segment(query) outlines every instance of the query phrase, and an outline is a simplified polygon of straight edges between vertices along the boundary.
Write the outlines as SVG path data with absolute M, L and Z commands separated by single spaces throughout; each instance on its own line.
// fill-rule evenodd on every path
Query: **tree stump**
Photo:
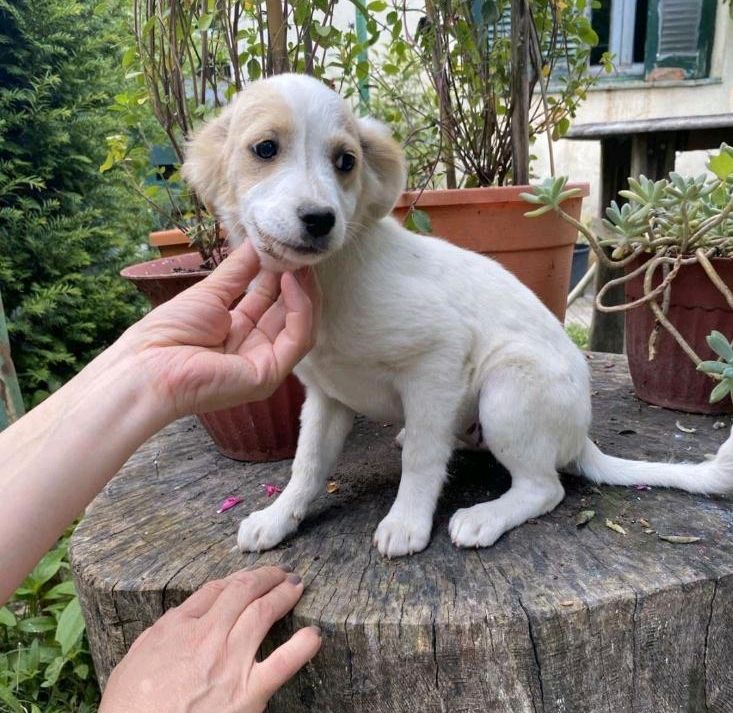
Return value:
M 448 539 L 447 521 L 455 509 L 497 496 L 508 487 L 508 476 L 484 453 L 456 453 L 428 549 L 414 557 L 387 561 L 370 546 L 373 531 L 396 495 L 401 457 L 393 442 L 396 426 L 359 421 L 334 476 L 339 492 L 323 494 L 295 537 L 259 557 L 232 551 L 240 518 L 269 502 L 261 483 L 286 484 L 291 463 L 245 464 L 222 458 L 193 419 L 182 419 L 142 446 L 93 504 L 73 537 L 71 554 L 97 671 L 102 682 L 142 630 L 204 583 L 246 566 L 289 562 L 303 577 L 307 590 L 293 614 L 275 628 L 263 647 L 265 654 L 298 627 L 317 623 L 323 630 L 322 652 L 269 704 L 271 713 L 477 713 L 733 711 L 733 511 L 728 501 L 661 489 L 595 487 L 580 479 L 566 477 L 567 498 L 553 513 L 517 528 L 487 550 L 457 550 Z M 714 418 L 682 414 L 647 406 L 634 398 L 623 357 L 591 354 L 594 383 L 594 438 L 606 452 L 619 456 L 660 460 L 698 460 L 715 451 L 728 433 Z M 243 504 L 217 516 L 217 504 L 234 493 L 244 498 Z M 658 533 L 701 537 L 695 544 L 675 544 L 658 538 Z M 595 516 L 584 528 L 575 525 L 580 510 L 595 510 Z M 625 535 L 606 526 L 606 520 L 624 527 Z

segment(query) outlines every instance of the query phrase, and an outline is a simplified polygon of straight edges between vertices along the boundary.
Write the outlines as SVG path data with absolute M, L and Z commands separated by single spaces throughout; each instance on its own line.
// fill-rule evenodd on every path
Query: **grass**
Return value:
M 587 327 L 577 323 L 569 323 L 565 328 L 567 333 L 575 344 L 582 349 L 588 349 L 588 341 L 589 331 Z

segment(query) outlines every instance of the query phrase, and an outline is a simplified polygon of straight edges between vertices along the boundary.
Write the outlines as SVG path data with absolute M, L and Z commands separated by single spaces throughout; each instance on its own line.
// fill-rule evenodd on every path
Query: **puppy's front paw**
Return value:
M 432 527 L 432 518 L 425 521 L 417 521 L 388 514 L 378 526 L 373 539 L 373 543 L 382 555 L 390 558 L 413 554 L 422 551 L 427 545 L 429 541 Z
M 493 545 L 496 541 L 508 528 L 499 515 L 492 517 L 479 506 L 475 506 L 470 508 L 460 509 L 454 513 L 449 522 L 449 531 L 453 544 L 458 547 L 469 548 L 487 547 Z
M 254 512 L 242 521 L 239 528 L 237 540 L 238 549 L 242 552 L 259 552 L 273 548 L 297 529 L 298 521 L 292 516 L 272 508 L 266 509 Z

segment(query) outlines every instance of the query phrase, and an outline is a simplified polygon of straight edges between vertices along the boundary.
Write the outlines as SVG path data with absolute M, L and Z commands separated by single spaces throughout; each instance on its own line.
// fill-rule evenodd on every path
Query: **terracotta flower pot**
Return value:
M 648 361 L 648 341 L 655 322 L 649 307 L 642 306 L 625 312 L 626 347 L 630 372 L 637 397 L 649 403 L 668 408 L 695 413 L 720 414 L 733 412 L 733 404 L 729 397 L 715 404 L 710 404 L 709 395 L 716 382 L 699 371 L 666 329 L 661 328 L 657 337 L 655 359 Z M 699 265 L 683 266 L 672 283 L 668 318 L 703 361 L 718 359 L 706 342 L 706 338 L 712 330 L 717 330 L 729 337 L 733 331 L 733 311 Z M 733 288 L 733 258 L 719 258 L 711 261 L 725 283 Z M 643 297 L 643 273 L 626 284 L 626 300 L 630 301 Z M 655 275 L 653 286 L 659 285 L 662 278 L 661 269 Z M 642 263 L 637 262 L 631 264 L 630 269 Z
M 413 201 L 417 200 L 416 207 L 427 212 L 431 220 L 433 234 L 447 239 L 457 245 L 494 258 L 527 285 L 560 320 L 564 321 L 573 254 L 577 231 L 552 212 L 537 218 L 527 218 L 523 215 L 533 208 L 519 197 L 519 193 L 531 191 L 529 186 L 498 187 L 442 190 L 426 190 L 420 195 L 417 191 L 403 193 L 392 214 L 400 220 L 405 218 Z M 566 211 L 579 220 L 583 196 L 589 196 L 589 184 L 571 184 L 567 187 L 581 188 L 582 196 L 567 201 L 563 204 Z
M 205 278 L 211 272 L 202 268 L 202 258 L 197 252 L 188 252 L 184 254 L 161 258 L 128 266 L 120 272 L 121 276 L 131 281 L 141 293 L 145 295 L 154 308 Z
M 188 253 L 192 250 L 188 237 L 178 228 L 151 232 L 149 235 L 149 244 L 158 249 L 162 257 L 171 257 Z
M 293 457 L 296 449 L 299 429 L 299 415 L 304 399 L 304 388 L 292 373 L 268 399 L 214 412 L 198 415 L 199 420 L 212 438 L 222 454 L 234 459 L 246 461 L 275 461 Z M 121 271 L 121 275 L 132 282 L 149 300 L 154 307 L 159 305 L 206 277 L 210 272 L 201 268 L 201 258 L 198 253 L 188 253 L 182 255 L 154 260 L 127 267 Z

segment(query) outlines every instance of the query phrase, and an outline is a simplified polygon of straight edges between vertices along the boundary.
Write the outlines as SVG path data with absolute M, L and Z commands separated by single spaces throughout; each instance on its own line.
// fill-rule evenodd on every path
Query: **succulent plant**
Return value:
M 604 235 L 597 235 L 563 210 L 562 203 L 573 194 L 565 188 L 567 179 L 563 177 L 551 178 L 522 196 L 529 203 L 537 207 L 525 214 L 531 218 L 553 210 L 584 235 L 600 261 L 612 269 L 627 267 L 623 275 L 606 283 L 596 295 L 596 309 L 605 312 L 625 311 L 646 304 L 653 312 L 656 322 L 667 330 L 701 371 L 718 381 L 711 395 L 711 402 L 719 401 L 729 394 L 733 397 L 733 347 L 721 332 L 713 332 L 706 341 L 722 361 L 703 361 L 666 317 L 670 287 L 682 266 L 698 263 L 733 311 L 733 290 L 721 279 L 711 262 L 712 258 L 733 257 L 733 148 L 724 143 L 707 164 L 711 174 L 688 178 L 673 172 L 665 179 L 654 181 L 643 176 L 638 179 L 628 178 L 628 189 L 618 192 L 627 202 L 621 205 L 612 200 L 602 224 L 608 229 Z M 643 274 L 644 296 L 621 305 L 603 305 L 603 298 L 608 291 Z M 656 329 L 649 342 L 650 358 L 655 354 Z M 652 277 L 660 268 L 664 274 L 661 282 L 655 286 Z
M 721 359 L 713 361 L 703 361 L 697 366 L 698 370 L 707 374 L 720 381 L 712 390 L 709 402 L 714 403 L 719 401 L 729 394 L 733 400 L 733 344 L 729 342 L 723 334 L 714 330 L 707 338 L 707 342 L 710 347 Z

